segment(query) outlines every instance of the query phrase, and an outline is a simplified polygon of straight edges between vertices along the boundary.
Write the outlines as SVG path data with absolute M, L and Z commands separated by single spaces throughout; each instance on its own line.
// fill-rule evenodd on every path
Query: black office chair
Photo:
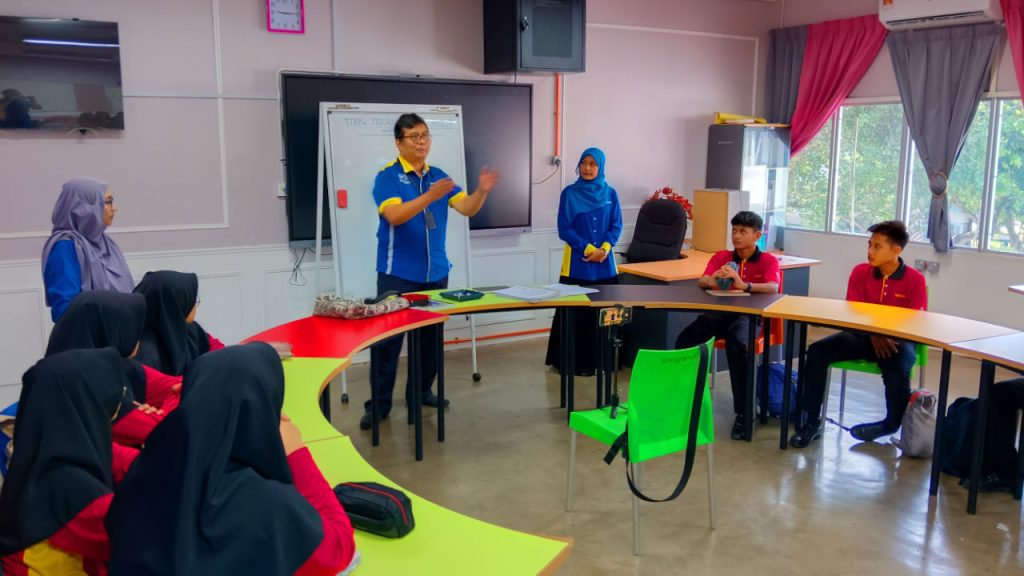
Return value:
M 627 262 L 632 263 L 678 259 L 687 228 L 686 214 L 680 204 L 668 199 L 658 199 L 646 202 L 640 209 L 629 248 L 625 255 Z

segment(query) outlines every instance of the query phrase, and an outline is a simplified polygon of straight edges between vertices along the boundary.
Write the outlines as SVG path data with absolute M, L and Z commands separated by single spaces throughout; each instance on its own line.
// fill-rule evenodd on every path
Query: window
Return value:
M 999 135 L 997 145 L 995 175 L 993 183 L 994 192 L 991 203 L 988 248 L 995 251 L 1024 254 L 1024 107 L 1019 99 L 999 101 Z
M 838 123 L 840 130 L 837 155 L 838 165 L 835 186 L 835 204 L 832 229 L 837 232 L 866 234 L 867 228 L 876 222 L 893 219 L 896 215 L 903 120 L 902 104 L 846 106 L 841 108 Z
M 831 157 L 832 123 L 828 122 L 803 150 L 791 160 L 787 199 L 786 222 L 788 226 L 821 231 L 825 230 L 828 211 L 828 200 Z
M 947 184 L 950 230 L 954 246 L 979 248 L 983 197 L 985 186 L 985 167 L 992 103 L 986 100 L 981 102 L 969 130 L 963 147 Z M 927 230 L 931 200 L 928 175 L 915 149 L 911 160 L 914 167 L 908 188 L 909 208 L 907 223 L 913 241 L 927 242 Z
M 853 103 L 843 105 L 802 152 L 791 160 L 787 212 L 789 227 L 862 235 L 872 223 L 895 218 L 905 220 L 913 242 L 926 242 L 931 199 L 927 174 L 916 151 L 899 102 Z M 1019 98 L 985 97 L 980 103 L 947 185 L 950 231 L 955 247 L 1024 255 L 1024 106 Z

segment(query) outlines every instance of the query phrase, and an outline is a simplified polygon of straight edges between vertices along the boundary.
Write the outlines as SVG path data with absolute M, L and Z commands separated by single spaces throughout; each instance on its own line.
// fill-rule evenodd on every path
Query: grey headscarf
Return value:
M 52 212 L 53 232 L 43 248 L 42 265 L 44 269 L 52 248 L 58 241 L 69 239 L 73 241 L 81 273 L 81 287 L 83 291 L 101 289 L 132 293 L 134 282 L 122 252 L 117 245 L 105 232 L 106 227 L 103 222 L 104 203 L 108 183 L 90 178 L 75 178 L 64 183 L 62 190 Z

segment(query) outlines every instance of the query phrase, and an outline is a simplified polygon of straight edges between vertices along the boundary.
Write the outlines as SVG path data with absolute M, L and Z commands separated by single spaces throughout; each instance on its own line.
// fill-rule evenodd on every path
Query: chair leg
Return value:
M 923 389 L 925 386 L 925 372 L 926 367 L 923 365 L 919 366 L 918 365 L 919 382 L 918 389 Z
M 571 509 L 571 502 L 573 490 L 574 474 L 574 463 L 576 452 L 576 447 L 577 433 L 574 429 L 570 429 L 570 448 L 568 472 L 567 483 L 566 501 L 565 508 L 568 513 Z
M 845 395 L 847 383 L 847 370 L 843 369 L 841 373 L 841 382 L 840 403 L 839 410 L 840 416 L 843 416 L 845 411 Z
M 640 552 L 639 518 L 639 499 L 631 493 L 633 520 L 633 554 L 639 556 Z M 641 465 L 629 463 L 633 470 L 633 474 L 634 478 L 639 478 Z
M 708 486 L 709 512 L 709 519 L 710 529 L 714 530 L 716 527 L 716 503 L 714 485 L 714 442 L 707 444 L 707 464 Z

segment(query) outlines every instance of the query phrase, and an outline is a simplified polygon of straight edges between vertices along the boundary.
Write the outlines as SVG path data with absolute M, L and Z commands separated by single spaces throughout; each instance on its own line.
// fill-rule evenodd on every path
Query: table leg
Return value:
M 572 411 L 574 411 L 574 381 L 575 359 L 575 334 L 573 329 L 575 325 L 575 311 L 573 307 L 565 307 L 566 327 L 566 353 L 563 359 L 563 368 L 566 377 L 567 401 L 567 421 Z
M 981 373 L 979 385 L 976 420 L 972 450 L 971 480 L 970 488 L 968 493 L 967 512 L 972 515 L 976 514 L 978 490 L 980 480 L 983 456 L 983 451 L 987 420 L 990 390 L 994 383 L 995 364 L 988 361 L 983 361 L 981 367 Z
M 938 402 L 933 449 L 932 464 L 929 491 L 931 496 L 937 495 L 942 455 L 942 436 L 948 399 L 948 387 L 952 353 L 948 350 L 943 350 L 941 364 L 938 397 Z
M 442 325 L 437 325 L 430 328 L 437 330 L 438 334 L 436 339 L 437 345 L 435 352 L 436 356 L 437 375 L 438 417 L 438 428 L 437 433 L 439 442 L 445 441 L 445 381 L 444 338 Z
M 763 324 L 762 335 L 764 344 L 763 347 L 761 365 L 761 374 L 762 380 L 765 384 L 765 394 L 760 394 L 759 411 L 760 415 L 759 422 L 763 425 L 767 423 L 768 419 L 768 404 L 767 387 L 770 376 L 771 350 L 771 323 L 770 319 L 766 318 L 762 320 Z M 755 378 L 754 397 L 758 396 L 756 380 Z
M 410 423 L 414 425 L 415 433 L 415 459 L 420 462 L 423 458 L 422 400 L 421 382 L 422 376 L 421 368 L 422 348 L 421 328 L 409 333 L 409 361 L 408 365 L 409 375 L 409 384 L 412 388 L 412 404 L 409 408 L 410 416 Z
M 597 332 L 597 353 L 594 364 L 595 370 L 595 383 L 596 387 L 595 396 L 595 407 L 600 408 L 605 405 L 604 396 L 604 379 L 606 371 L 606 366 L 605 362 L 607 339 L 606 329 L 602 327 L 598 327 Z
M 752 441 L 753 431 L 754 404 L 755 388 L 754 384 L 756 379 L 756 354 L 755 354 L 757 331 L 756 321 L 759 316 L 751 314 L 748 318 L 747 353 L 747 369 L 746 384 L 747 398 L 743 408 L 744 412 L 744 423 L 745 427 L 744 432 L 745 440 Z
M 780 426 L 780 449 L 785 451 L 788 447 L 788 434 L 789 416 L 791 412 L 789 388 L 792 377 L 792 360 L 794 343 L 795 321 L 785 321 L 784 358 L 785 367 L 784 372 L 784 390 L 782 404 L 782 410 Z
M 805 369 L 807 345 L 807 339 L 808 325 L 805 323 L 801 323 L 799 337 L 798 365 L 797 388 L 796 396 L 800 404 L 798 406 L 803 404 L 803 399 L 805 384 Z M 798 430 L 803 424 L 803 412 L 798 409 L 794 426 L 794 431 Z M 789 392 L 788 387 L 788 380 L 784 387 L 784 395 L 788 396 Z
M 559 332 L 558 351 L 558 363 L 560 386 L 560 407 L 565 408 L 567 405 L 567 394 L 568 380 L 566 375 L 565 364 L 567 356 L 568 329 L 568 323 L 566 319 L 568 313 L 566 308 L 558 308 L 556 311 L 556 317 L 558 324 Z

